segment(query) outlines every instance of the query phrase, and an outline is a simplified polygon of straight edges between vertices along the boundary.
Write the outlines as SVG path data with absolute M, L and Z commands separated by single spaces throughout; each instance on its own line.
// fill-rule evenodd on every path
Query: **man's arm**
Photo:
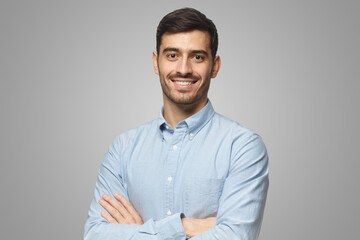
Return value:
M 182 222 L 186 236 L 191 237 L 193 237 L 203 233 L 214 227 L 216 223 L 216 218 L 214 217 L 210 217 L 208 218 L 202 219 L 186 218 L 182 218 Z
M 135 224 L 142 225 L 143 221 L 131 204 L 121 194 L 115 193 L 114 195 L 116 199 L 106 194 L 104 194 L 102 199 L 99 200 L 100 205 L 107 211 L 101 211 L 101 216 L 105 219 L 110 223 L 125 224 Z M 198 235 L 214 227 L 216 222 L 216 217 L 210 217 L 205 219 L 183 218 L 181 220 L 186 236 L 193 237 Z
M 233 146 L 233 159 L 230 171 L 225 183 L 221 197 L 217 218 L 196 219 L 190 218 L 183 218 L 181 219 L 184 230 L 187 236 L 197 240 L 202 239 L 206 240 L 225 239 L 230 239 L 253 240 L 257 239 L 260 229 L 265 203 L 268 186 L 268 159 L 265 147 L 259 136 L 253 135 L 245 142 L 235 142 Z M 109 206 L 104 208 L 113 216 L 115 215 L 113 211 Z M 109 205 L 120 211 L 116 204 L 109 201 Z
M 239 140 L 235 141 L 232 147 L 232 161 L 229 174 L 225 182 L 216 219 L 189 219 L 183 218 L 182 221 L 187 236 L 191 237 L 192 240 L 218 240 L 222 239 L 243 240 L 253 240 L 257 239 L 259 235 L 269 182 L 268 176 L 269 170 L 268 158 L 265 146 L 261 139 L 258 135 L 252 135 L 245 143 Z M 216 220 L 215 227 L 210 220 Z
M 143 221 L 142 219 L 131 204 L 125 197 L 118 193 L 113 194 L 118 201 L 106 194 L 104 194 L 102 199 L 99 200 L 100 205 L 108 212 L 103 211 L 101 212 L 101 216 L 106 219 L 109 223 L 128 224 L 134 224 L 143 225 Z
M 94 194 L 94 197 L 90 207 L 88 218 L 85 225 L 84 240 L 110 240 L 119 239 L 123 240 L 134 239 L 142 239 L 155 240 L 170 239 L 182 240 L 186 238 L 184 230 L 182 226 L 180 213 L 175 214 L 157 221 L 150 219 L 141 225 L 137 224 L 121 224 L 108 222 L 105 218 L 102 217 L 101 212 L 104 214 L 104 208 L 100 205 L 99 200 L 102 199 L 103 194 L 111 195 L 116 192 L 128 199 L 126 187 L 126 183 L 123 178 L 126 171 L 121 149 L 126 147 L 120 136 L 113 143 L 105 155 L 99 171 Z
M 235 139 L 232 148 L 232 160 L 229 173 L 226 179 L 220 200 L 215 227 L 203 233 L 192 238 L 194 240 L 217 240 L 221 239 L 244 240 L 254 240 L 258 238 L 265 204 L 268 186 L 268 158 L 265 146 L 259 136 L 255 134 L 244 141 L 242 138 Z

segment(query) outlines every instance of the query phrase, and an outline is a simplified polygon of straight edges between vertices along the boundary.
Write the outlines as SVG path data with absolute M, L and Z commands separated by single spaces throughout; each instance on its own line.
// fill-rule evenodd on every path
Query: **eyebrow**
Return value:
M 179 52 L 181 51 L 177 48 L 171 47 L 167 47 L 169 48 L 165 48 L 162 52 L 164 53 L 169 52 Z M 202 54 L 206 56 L 207 58 L 209 55 L 206 51 L 202 50 L 192 50 L 191 53 L 194 54 Z
M 170 52 L 179 52 L 181 51 L 177 48 L 170 47 L 166 48 L 162 51 L 163 53 Z
M 192 53 L 195 54 L 202 54 L 206 56 L 207 57 L 208 57 L 208 53 L 206 51 L 202 50 L 193 50 Z

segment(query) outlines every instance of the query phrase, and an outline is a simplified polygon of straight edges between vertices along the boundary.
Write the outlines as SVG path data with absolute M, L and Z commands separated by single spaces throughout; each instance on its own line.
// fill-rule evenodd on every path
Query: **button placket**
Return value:
M 174 194 L 175 178 L 178 165 L 178 160 L 181 153 L 181 146 L 185 136 L 188 135 L 185 128 L 177 128 L 173 133 L 169 148 L 168 156 L 166 160 L 167 170 L 167 175 L 165 179 L 163 180 L 167 181 L 166 188 L 166 202 L 165 211 L 166 215 L 170 216 L 175 210 L 174 209 Z

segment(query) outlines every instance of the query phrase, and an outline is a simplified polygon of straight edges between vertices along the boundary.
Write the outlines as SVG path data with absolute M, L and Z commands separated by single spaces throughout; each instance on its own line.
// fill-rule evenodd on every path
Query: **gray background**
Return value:
M 220 37 L 219 54 L 222 58 L 222 67 L 218 76 L 212 83 L 210 97 L 216 111 L 241 123 L 261 135 L 267 146 L 271 162 L 270 187 L 260 240 L 356 239 L 360 236 L 359 217 L 359 125 L 360 13 L 360 1 L 181 1 L 134 1 L 130 3 L 121 1 L 0 1 L 0 108 L 1 112 L 0 139 L 0 182 L 1 186 L 0 221 L 0 239 L 82 239 L 83 229 L 94 188 L 98 169 L 106 149 L 116 136 L 129 129 L 156 118 L 162 104 L 161 92 L 158 77 L 152 71 L 151 55 L 155 47 L 155 32 L 157 24 L 166 13 L 180 7 L 191 6 L 199 9 L 216 23 Z

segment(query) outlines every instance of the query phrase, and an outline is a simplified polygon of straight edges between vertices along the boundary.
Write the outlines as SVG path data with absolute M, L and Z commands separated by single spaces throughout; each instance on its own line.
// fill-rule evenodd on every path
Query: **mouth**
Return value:
M 187 74 L 183 75 L 179 74 L 169 75 L 169 79 L 174 85 L 175 89 L 179 90 L 180 91 L 188 91 L 192 90 L 201 79 L 200 77 L 192 75 L 193 74 Z
M 182 86 L 186 86 L 195 84 L 197 81 L 190 81 L 176 80 L 170 80 L 174 83 Z

